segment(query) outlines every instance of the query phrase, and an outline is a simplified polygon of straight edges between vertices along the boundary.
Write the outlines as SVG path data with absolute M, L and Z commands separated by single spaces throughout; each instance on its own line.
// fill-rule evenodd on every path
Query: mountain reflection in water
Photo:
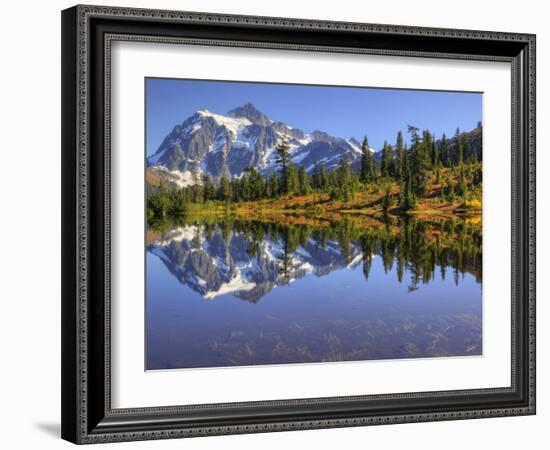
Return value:
M 482 314 L 481 287 L 481 232 L 479 224 L 457 221 L 431 223 L 409 220 L 372 226 L 357 226 L 347 221 L 318 225 L 268 223 L 227 220 L 217 223 L 180 223 L 148 228 L 147 243 L 147 369 L 158 369 L 408 358 L 419 357 L 481 355 Z

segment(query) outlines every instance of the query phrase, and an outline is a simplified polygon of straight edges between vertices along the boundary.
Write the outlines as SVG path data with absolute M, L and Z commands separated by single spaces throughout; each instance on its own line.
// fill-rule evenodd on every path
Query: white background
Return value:
M 510 103 L 511 75 L 509 63 L 322 53 L 311 53 L 252 49 L 116 42 L 111 50 L 112 60 L 112 240 L 113 246 L 112 271 L 112 359 L 113 367 L 112 404 L 114 408 L 126 408 L 169 405 L 375 394 L 510 386 L 510 316 L 511 197 L 501 195 L 511 189 Z M 138 194 L 144 191 L 144 161 L 142 152 L 144 129 L 142 100 L 145 76 L 204 78 L 387 87 L 392 87 L 483 92 L 483 135 L 485 152 L 483 161 L 484 229 L 483 274 L 483 357 L 438 358 L 315 364 L 220 368 L 207 370 L 176 370 L 144 372 L 144 278 L 143 248 L 134 244 L 142 241 L 144 220 L 143 198 Z M 280 73 L 279 67 L 292 67 L 292 71 Z M 391 377 L 397 373 L 407 373 L 406 377 Z
M 71 6 L 71 2 L 54 0 L 47 2 L 25 2 L 4 4 L 0 44 L 2 48 L 1 92 L 2 134 L 2 173 L 0 177 L 2 254 L 2 310 L 0 328 L 2 359 L 0 375 L 0 409 L 2 428 L 0 442 L 4 448 L 69 448 L 69 444 L 59 440 L 60 348 L 59 324 L 60 268 L 60 9 Z M 543 125 L 550 122 L 550 93 L 543 81 L 550 77 L 549 63 L 550 35 L 546 22 L 548 15 L 541 1 L 462 1 L 445 8 L 440 1 L 392 1 L 363 3 L 352 0 L 301 2 L 281 0 L 267 3 L 252 0 L 212 1 L 110 1 L 106 4 L 235 13 L 480 29 L 538 33 L 538 82 L 538 171 L 540 175 L 538 211 L 538 276 L 540 280 L 538 292 L 538 416 L 465 421 L 218 437 L 189 440 L 116 444 L 120 448 L 182 448 L 199 449 L 221 448 L 235 449 L 316 447 L 329 449 L 337 446 L 385 448 L 432 449 L 496 448 L 503 449 L 524 447 L 543 448 L 550 416 L 550 392 L 547 386 L 550 332 L 545 325 L 550 310 L 545 302 L 550 293 L 544 277 L 550 270 L 544 251 L 550 251 L 548 234 L 541 231 L 550 227 L 548 208 L 543 207 L 543 197 L 550 187 L 544 168 L 549 166 L 550 159 L 543 143 L 550 141 L 550 135 Z

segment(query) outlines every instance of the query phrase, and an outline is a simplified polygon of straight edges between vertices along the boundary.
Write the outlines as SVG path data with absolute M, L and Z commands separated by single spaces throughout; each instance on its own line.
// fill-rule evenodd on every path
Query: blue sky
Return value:
M 345 87 L 277 84 L 273 83 L 250 83 L 146 78 L 147 135 L 147 155 L 154 153 L 164 138 L 176 124 L 180 124 L 197 110 L 203 108 L 221 114 L 249 102 L 273 120 L 278 120 L 307 132 L 318 129 L 343 138 L 353 137 L 361 142 L 366 133 L 372 148 L 381 149 L 385 139 L 394 144 L 398 130 L 406 131 L 408 123 L 422 129 L 430 129 L 439 138 L 443 132 L 452 137 L 457 127 L 463 130 L 471 130 L 482 118 L 482 94 L 474 93 Z

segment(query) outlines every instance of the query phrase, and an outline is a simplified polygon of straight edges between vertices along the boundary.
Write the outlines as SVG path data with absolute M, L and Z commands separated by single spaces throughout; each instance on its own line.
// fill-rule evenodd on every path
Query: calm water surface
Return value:
M 402 223 L 379 227 L 355 227 L 346 223 L 331 227 L 230 222 L 215 224 L 182 224 L 149 234 L 147 243 L 146 366 L 147 370 L 268 364 L 476 355 L 482 354 L 481 233 L 465 223 L 440 223 L 435 226 L 418 223 Z

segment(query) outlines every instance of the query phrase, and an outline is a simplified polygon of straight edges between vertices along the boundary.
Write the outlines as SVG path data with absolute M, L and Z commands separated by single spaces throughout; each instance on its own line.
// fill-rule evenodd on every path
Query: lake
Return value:
M 297 219 L 292 223 L 230 220 L 184 221 L 148 227 L 146 250 L 146 370 L 278 364 L 482 355 L 482 258 L 481 225 L 466 220 L 425 222 L 409 219 L 367 226 L 348 221 L 329 223 L 309 223 Z

